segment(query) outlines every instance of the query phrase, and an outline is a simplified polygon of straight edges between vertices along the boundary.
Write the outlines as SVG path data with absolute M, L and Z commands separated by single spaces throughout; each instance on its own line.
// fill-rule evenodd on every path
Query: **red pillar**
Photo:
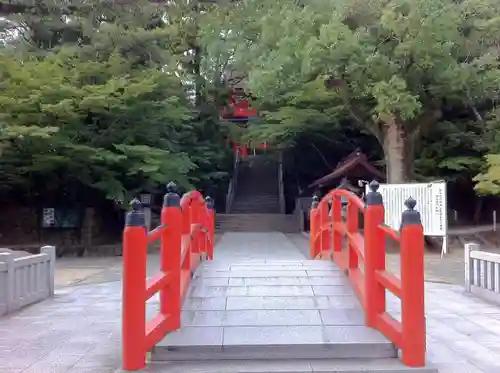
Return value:
M 332 244 L 332 235 L 334 231 L 328 227 L 332 224 L 333 217 L 330 214 L 330 210 L 327 201 L 331 197 L 325 196 L 320 202 L 318 208 L 317 207 L 319 217 L 318 218 L 318 225 L 317 229 L 319 233 L 318 240 L 316 244 L 320 247 L 317 246 L 317 252 L 321 254 L 321 259 L 331 256 Z
M 309 235 L 309 251 L 311 259 L 315 259 L 319 253 L 316 242 L 317 242 L 319 209 L 318 211 L 319 197 L 315 194 L 312 199 L 312 202 L 310 210 L 309 221 L 310 226 Z
M 337 196 L 332 198 L 331 216 L 331 220 L 333 224 L 342 224 L 342 202 L 340 197 Z M 333 229 L 333 226 L 331 230 L 333 249 L 333 255 L 335 252 L 340 253 L 342 252 L 342 247 L 343 237 L 342 233 L 338 230 Z M 342 263 L 336 263 L 339 264 L 344 264 Z
M 376 280 L 376 271 L 385 269 L 385 234 L 379 227 L 384 221 L 384 209 L 382 197 L 378 191 L 379 185 L 376 181 L 372 181 L 369 186 L 370 190 L 366 197 L 366 208 L 364 216 L 365 266 L 365 311 L 366 325 L 372 327 L 376 327 L 377 317 L 385 311 L 386 307 L 386 303 L 385 288 Z
M 168 273 L 170 277 L 169 285 L 160 291 L 160 310 L 162 314 L 168 315 L 171 321 L 169 323 L 169 329 L 174 330 L 180 328 L 181 296 L 181 248 L 182 226 L 182 213 L 180 207 L 180 197 L 176 192 L 178 187 L 173 183 L 167 184 L 167 193 L 164 198 L 161 216 L 161 224 L 165 227 L 161 239 L 161 269 L 164 273 Z
M 424 235 L 419 212 L 414 210 L 416 201 L 410 197 L 405 203 L 408 209 L 404 211 L 402 215 L 400 235 L 401 239 L 400 243 L 401 257 L 401 284 L 402 288 L 401 303 L 402 313 L 401 317 L 402 329 L 402 360 L 405 365 L 413 367 L 420 367 L 425 366 L 426 344 L 426 330 L 424 296 L 425 296 L 424 283 Z
M 359 230 L 359 211 L 357 206 L 350 200 L 347 207 L 347 231 L 351 234 L 356 234 Z M 348 244 L 348 265 L 349 269 L 357 269 L 359 261 L 357 251 L 355 245 L 349 241 Z
M 207 245 L 206 252 L 209 260 L 213 260 L 214 254 L 214 246 L 215 224 L 215 213 L 214 202 L 211 197 L 207 196 L 205 200 L 207 212 L 206 227 L 208 231 L 208 239 L 206 242 Z
M 132 211 L 127 214 L 126 223 L 123 235 L 123 274 L 122 291 L 123 295 L 122 314 L 122 340 L 123 370 L 138 370 L 144 368 L 146 364 L 146 337 L 145 333 L 146 317 L 146 271 L 147 249 L 147 234 L 145 226 L 145 220 L 141 204 L 136 198 L 131 203 Z
M 188 201 L 188 203 L 182 205 L 182 235 L 191 235 L 192 211 L 192 201 Z M 190 242 L 187 243 L 188 247 L 186 249 L 190 253 L 186 253 L 181 264 L 182 271 L 191 271 L 191 256 L 190 254 L 191 250 L 190 246 L 192 246 Z

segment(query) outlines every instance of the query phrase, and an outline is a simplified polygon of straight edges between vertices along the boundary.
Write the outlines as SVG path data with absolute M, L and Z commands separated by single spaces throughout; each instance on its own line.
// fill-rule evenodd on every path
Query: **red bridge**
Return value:
M 426 366 L 426 332 L 424 305 L 424 275 L 423 270 L 424 236 L 419 214 L 415 209 L 416 201 L 409 199 L 402 215 L 400 231 L 395 231 L 384 224 L 384 206 L 377 182 L 372 182 L 365 202 L 346 190 L 333 190 L 320 200 L 315 196 L 310 212 L 311 224 L 308 248 L 309 258 L 303 257 L 299 248 L 285 241 L 282 233 L 225 233 L 214 248 L 215 215 L 211 199 L 194 190 L 180 198 L 173 183 L 169 183 L 161 216 L 161 226 L 150 232 L 146 231 L 140 203 L 136 200 L 132 202 L 132 211 L 128 214 L 124 236 L 123 323 L 123 369 L 138 370 L 146 367 L 149 351 L 153 361 L 224 361 L 261 359 L 285 362 L 295 358 L 297 372 L 302 360 L 326 359 L 336 371 L 363 372 L 399 372 L 406 367 L 413 367 L 422 372 L 436 372 Z M 398 241 L 401 252 L 401 273 L 399 278 L 385 269 L 386 239 Z M 161 272 L 152 278 L 146 279 L 146 255 L 149 243 L 158 240 L 161 244 Z M 401 316 L 388 314 L 386 303 L 387 291 L 401 300 Z M 160 298 L 155 317 L 146 322 L 148 308 L 146 302 L 158 293 Z

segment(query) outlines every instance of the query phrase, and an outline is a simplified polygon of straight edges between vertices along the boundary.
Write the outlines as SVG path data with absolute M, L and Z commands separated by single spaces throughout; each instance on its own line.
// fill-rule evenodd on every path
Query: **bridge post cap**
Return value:
M 132 208 L 131 212 L 137 212 L 142 210 L 142 204 L 139 199 L 135 198 L 130 202 L 131 210 Z
M 177 185 L 173 182 L 172 181 L 167 184 L 166 189 L 167 187 L 167 192 L 164 197 L 163 204 L 164 207 L 180 207 L 180 197 L 177 193 Z
M 214 209 L 214 202 L 213 198 L 209 197 L 211 196 L 206 196 L 205 198 L 205 202 L 208 209 Z
M 369 184 L 369 188 L 371 192 L 378 192 L 378 190 L 380 186 L 380 185 L 376 180 L 372 180 Z
M 318 195 L 314 194 L 312 198 L 312 202 L 311 206 L 312 208 L 316 208 L 319 204 L 320 200 Z
M 372 180 L 369 184 L 369 189 L 371 190 L 367 193 L 366 198 L 366 204 L 369 205 L 383 205 L 383 200 L 382 196 L 378 191 L 380 184 L 376 180 Z
M 404 203 L 407 209 L 402 213 L 401 224 L 401 228 L 402 228 L 407 225 L 420 225 L 421 223 L 421 216 L 419 212 L 415 210 L 416 205 L 417 203 L 415 199 L 410 196 Z
M 136 198 L 134 198 L 130 203 L 131 209 L 132 210 L 127 213 L 125 225 L 128 227 L 145 227 L 145 219 L 144 214 L 142 210 L 142 203 Z
M 169 193 L 177 193 L 177 186 L 174 181 L 170 181 L 166 186 L 168 194 Z
M 417 201 L 410 196 L 404 203 L 408 210 L 414 210 L 416 206 Z

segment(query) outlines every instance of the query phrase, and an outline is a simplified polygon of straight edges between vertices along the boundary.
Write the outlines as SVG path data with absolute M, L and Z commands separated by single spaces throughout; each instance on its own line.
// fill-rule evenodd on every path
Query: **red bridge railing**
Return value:
M 365 312 L 365 322 L 367 326 L 377 329 L 396 345 L 402 351 L 402 360 L 405 365 L 413 367 L 425 366 L 426 354 L 426 331 L 424 301 L 424 236 L 419 212 L 414 210 L 416 201 L 410 197 L 405 203 L 407 210 L 402 213 L 401 226 L 399 232 L 384 224 L 384 209 L 382 197 L 378 190 L 379 186 L 378 182 L 372 182 L 366 198 L 366 204 L 354 194 L 346 190 L 332 190 L 320 200 L 314 196 L 311 211 L 310 244 L 310 256 L 316 259 L 332 259 L 348 276 Z M 400 247 L 401 270 L 400 279 L 385 269 L 385 249 L 386 235 L 398 242 Z M 401 299 L 401 321 L 396 320 L 386 311 L 386 289 Z M 364 213 L 364 225 L 363 232 L 359 232 L 359 212 Z M 343 218 L 341 198 L 348 201 L 345 219 Z M 347 247 L 343 249 L 343 236 L 347 238 Z
M 188 192 L 181 198 L 176 192 L 175 184 L 169 183 L 165 197 L 161 214 L 161 226 L 148 232 L 145 227 L 145 220 L 140 201 L 136 200 L 131 202 L 132 211 L 128 213 L 123 236 L 123 277 L 122 338 L 123 370 L 138 370 L 145 367 L 147 352 L 168 333 L 180 328 L 182 302 L 189 288 L 191 279 L 203 256 L 213 260 L 214 238 L 214 212 L 212 200 L 208 196 L 205 200 L 199 191 Z M 148 244 L 158 240 L 161 242 L 160 272 L 147 281 L 147 254 Z M 158 292 L 160 296 L 159 313 L 150 321 L 146 322 L 146 302 Z

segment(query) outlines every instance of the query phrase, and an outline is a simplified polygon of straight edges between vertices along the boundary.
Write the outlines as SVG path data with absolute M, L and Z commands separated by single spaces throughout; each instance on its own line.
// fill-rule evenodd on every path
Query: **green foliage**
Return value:
M 214 38 L 224 30 L 230 46 L 231 63 L 236 69 L 247 72 L 250 90 L 260 99 L 262 107 L 267 110 L 264 120 L 253 132 L 255 136 L 274 138 L 290 147 L 301 134 L 322 133 L 349 120 L 351 124 L 364 133 L 369 132 L 378 143 L 386 160 L 391 160 L 396 173 L 416 171 L 421 177 L 444 177 L 453 180 L 473 177 L 484 165 L 482 158 L 490 145 L 470 140 L 467 136 L 473 132 L 475 138 L 486 138 L 489 130 L 482 119 L 497 99 L 500 82 L 498 43 L 500 36 L 500 9 L 494 0 L 469 0 L 458 2 L 451 0 L 334 1 L 322 0 L 303 2 L 253 0 L 234 3 L 224 9 L 225 16 L 213 20 L 205 29 Z M 327 97 L 326 102 L 318 98 L 316 107 L 310 108 L 290 99 L 289 95 L 306 98 Z M 397 126 L 398 142 L 388 136 L 388 128 Z M 395 175 L 398 181 L 410 180 L 414 175 Z M 458 137 L 466 142 L 460 145 L 455 144 Z M 336 138 L 340 133 L 329 131 L 329 135 Z M 315 94 L 307 91 L 312 82 Z M 458 130 L 468 122 L 468 130 Z M 400 159 L 406 164 L 396 165 Z
M 128 66 L 130 62 L 115 54 L 103 62 L 85 61 L 72 54 L 63 51 L 40 62 L 36 60 L 16 61 L 9 57 L 3 56 L 0 73 L 2 77 L 0 107 L 7 125 L 15 129 L 20 127 L 37 125 L 47 133 L 57 127 L 52 136 L 26 136 L 17 138 L 5 152 L 16 152 L 18 170 L 29 179 L 43 176 L 48 186 L 62 182 L 58 174 L 63 173 L 65 179 L 77 179 L 85 185 L 102 190 L 109 199 L 124 200 L 126 191 L 142 189 L 151 189 L 168 180 L 178 180 L 184 184 L 189 184 L 185 175 L 195 167 L 176 139 L 178 132 L 191 118 L 185 99 L 179 97 L 182 93 L 177 79 L 155 69 L 133 72 Z M 13 155 L 4 154 L 7 159 L 14 159 Z
M 470 182 L 475 175 L 482 170 L 484 164 L 483 155 L 487 149 L 482 129 L 476 122 L 468 120 L 460 120 L 456 119 L 453 121 L 444 121 L 427 133 L 424 137 L 419 156 L 416 160 L 415 164 L 418 174 L 421 178 L 426 180 L 435 178 L 437 176 L 452 182 L 459 181 L 464 182 Z
M 474 180 L 477 182 L 476 189 L 480 194 L 486 195 L 490 194 L 495 195 L 500 195 L 500 109 L 496 109 L 491 112 L 486 121 L 489 131 L 487 132 L 488 148 L 488 153 L 484 158 L 486 164 L 482 172 L 477 175 Z
M 0 188 L 4 193 L 14 190 L 19 194 L 36 192 L 37 196 L 83 202 L 97 193 L 110 200 L 125 201 L 138 192 L 163 193 L 164 185 L 172 179 L 184 189 L 195 187 L 209 188 L 225 178 L 229 156 L 225 148 L 225 131 L 219 126 L 217 110 L 199 105 L 195 107 L 189 94 L 190 82 L 194 80 L 191 70 L 185 67 L 193 61 L 187 52 L 193 33 L 192 25 L 186 20 L 189 10 L 187 3 L 178 2 L 163 6 L 144 1 L 114 6 L 99 1 L 74 3 L 75 7 L 41 7 L 11 16 L 12 24 L 24 26 L 21 36 L 10 41 L 0 55 L 0 157 Z M 165 7 L 171 7 L 168 21 L 164 22 Z
M 487 168 L 487 172 L 478 175 L 475 179 L 477 182 L 476 186 L 476 190 L 481 194 L 487 194 L 500 195 L 500 154 L 490 154 L 485 157 L 488 169 Z

